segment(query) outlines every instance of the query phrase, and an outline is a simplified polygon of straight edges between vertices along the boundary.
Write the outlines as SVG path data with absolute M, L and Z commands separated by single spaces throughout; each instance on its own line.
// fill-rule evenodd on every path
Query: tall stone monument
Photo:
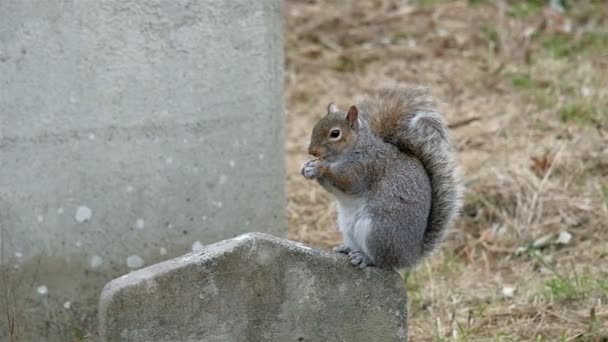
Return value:
M 0 340 L 5 341 L 12 335 L 20 337 L 20 341 L 65 341 L 96 331 L 96 304 L 104 283 L 130 271 L 201 248 L 205 245 L 249 231 L 266 231 L 280 236 L 285 229 L 283 184 L 282 21 L 280 1 L 92 0 L 1 0 L 0 9 L 0 308 L 4 308 L 0 320 Z

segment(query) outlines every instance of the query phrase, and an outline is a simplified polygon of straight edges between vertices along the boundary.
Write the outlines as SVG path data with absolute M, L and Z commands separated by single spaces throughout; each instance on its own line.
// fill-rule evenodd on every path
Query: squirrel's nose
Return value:
M 318 148 L 311 146 L 309 146 L 308 151 L 309 154 L 315 157 L 318 157 L 319 152 Z

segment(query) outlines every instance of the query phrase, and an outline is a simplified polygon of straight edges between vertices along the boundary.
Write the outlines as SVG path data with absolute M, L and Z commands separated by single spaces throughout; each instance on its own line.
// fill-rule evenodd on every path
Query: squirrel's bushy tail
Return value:
M 430 178 L 432 189 L 432 201 L 429 221 L 424 235 L 423 250 L 423 256 L 433 251 L 442 239 L 446 231 L 460 210 L 463 190 L 455 158 L 454 148 L 449 137 L 447 124 L 427 90 L 421 87 L 400 86 L 394 88 L 384 89 L 372 100 L 362 104 L 364 114 L 372 132 L 387 142 L 395 145 L 402 151 L 418 158 L 424 166 Z

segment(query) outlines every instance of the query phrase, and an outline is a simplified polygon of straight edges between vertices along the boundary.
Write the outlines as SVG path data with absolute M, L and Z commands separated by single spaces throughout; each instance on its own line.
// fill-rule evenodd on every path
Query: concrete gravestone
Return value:
M 314 250 L 296 243 L 259 233 L 250 233 L 206 247 L 201 252 L 193 253 L 139 270 L 114 280 L 105 286 L 100 301 L 100 336 L 102 341 L 170 341 L 174 342 L 189 341 L 350 341 L 405 341 L 407 333 L 406 293 L 403 280 L 397 273 L 371 267 L 364 270 L 351 266 L 345 256 Z
M 1 0 L 0 7 L 0 238 L 2 257 L 0 280 L 0 340 L 5 341 L 11 333 L 24 341 L 66 341 L 95 330 L 94 318 L 99 291 L 107 281 L 126 272 L 197 249 L 204 245 L 248 231 L 263 229 L 279 235 L 284 228 L 282 133 L 282 34 L 280 1 L 94 0 Z

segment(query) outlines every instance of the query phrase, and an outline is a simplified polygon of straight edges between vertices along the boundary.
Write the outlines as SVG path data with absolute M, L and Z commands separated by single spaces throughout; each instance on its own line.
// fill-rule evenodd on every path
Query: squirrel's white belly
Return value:
M 337 196 L 338 210 L 338 226 L 343 235 L 344 244 L 352 249 L 360 251 L 369 256 L 369 252 L 368 248 L 367 239 L 371 230 L 372 221 L 367 211 L 367 204 L 365 199 L 351 196 Z

